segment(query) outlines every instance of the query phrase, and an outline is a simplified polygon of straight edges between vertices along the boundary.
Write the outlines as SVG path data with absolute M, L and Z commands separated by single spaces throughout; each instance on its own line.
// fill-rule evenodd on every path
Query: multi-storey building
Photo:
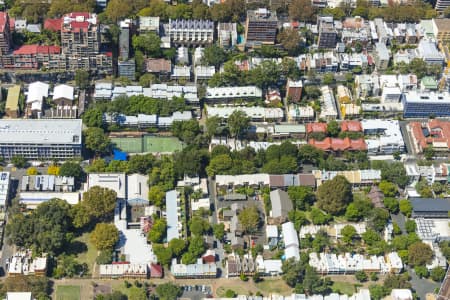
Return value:
M 208 45 L 213 43 L 214 33 L 214 22 L 209 20 L 169 20 L 169 34 L 171 43 L 177 46 L 184 45 L 184 46 L 199 45 Z
M 0 55 L 2 56 L 8 54 L 8 53 L 10 49 L 11 40 L 10 25 L 9 17 L 7 12 L 0 12 Z
M 26 45 L 22 46 L 13 52 L 13 68 L 20 69 L 39 69 L 45 67 L 51 69 L 65 69 L 66 67 L 65 58 L 60 54 L 61 50 L 59 46 L 41 46 L 36 44 L 34 45 Z
M 332 16 L 320 16 L 318 17 L 318 21 L 317 23 L 319 32 L 318 41 L 318 48 L 321 49 L 333 49 L 336 47 L 337 41 L 337 32 L 335 28 L 334 27 L 334 21 Z
M 218 37 L 220 46 L 227 48 L 236 46 L 237 42 L 237 24 L 235 23 L 219 23 L 218 26 Z
M 22 156 L 28 159 L 66 159 L 81 156 L 82 142 L 81 144 L 82 126 L 82 119 L 77 119 L 4 119 L 0 121 L 0 156 L 5 159 L 10 159 L 14 156 Z
M 437 40 L 444 42 L 449 42 L 450 40 L 450 20 L 449 18 L 445 18 L 443 19 L 434 19 L 432 20 L 433 28 L 434 35 Z M 438 0 L 436 6 L 437 8 L 438 3 L 447 2 L 446 7 L 450 5 L 450 1 L 446 0 L 447 1 L 442 1 Z
M 423 118 L 423 117 L 427 118 L 431 116 L 440 117 L 450 117 L 450 97 L 448 93 L 419 93 L 415 91 L 411 91 L 402 95 L 402 102 L 404 109 L 404 117 Z
M 274 44 L 276 36 L 278 19 L 276 13 L 269 11 L 266 9 L 261 8 L 257 10 L 251 10 L 247 11 L 246 30 L 246 42 L 247 46 L 253 46 L 261 44 Z

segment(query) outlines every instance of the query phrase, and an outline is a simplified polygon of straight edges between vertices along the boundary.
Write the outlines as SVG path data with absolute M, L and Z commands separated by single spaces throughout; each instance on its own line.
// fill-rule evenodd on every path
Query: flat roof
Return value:
M 450 211 L 450 199 L 428 198 L 410 198 L 410 201 L 413 207 L 413 211 L 422 211 L 435 212 Z
M 16 85 L 14 86 L 9 88 L 6 102 L 5 108 L 11 110 L 18 110 L 18 106 L 20 93 L 21 89 L 20 85 Z
M 169 242 L 173 239 L 178 239 L 179 237 L 178 224 L 179 221 L 178 216 L 178 209 L 177 198 L 178 198 L 176 190 L 173 190 L 166 192 L 166 208 L 167 230 L 167 241 Z
M 66 144 L 81 145 L 82 125 L 82 119 L 4 119 L 0 121 L 0 143 L 5 144 Z

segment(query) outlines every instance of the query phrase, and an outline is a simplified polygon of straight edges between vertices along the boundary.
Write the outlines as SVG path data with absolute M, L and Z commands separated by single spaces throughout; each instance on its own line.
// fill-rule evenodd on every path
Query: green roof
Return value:
M 7 97 L 5 109 L 13 111 L 16 110 L 18 110 L 19 99 L 21 87 L 19 85 L 15 85 L 15 86 L 9 88 Z
M 433 77 L 427 76 L 422 78 L 421 83 L 425 88 L 430 89 L 437 89 L 437 82 Z
M 293 125 L 275 125 L 275 132 L 278 133 L 305 133 L 306 131 L 305 125 L 301 124 L 297 124 Z

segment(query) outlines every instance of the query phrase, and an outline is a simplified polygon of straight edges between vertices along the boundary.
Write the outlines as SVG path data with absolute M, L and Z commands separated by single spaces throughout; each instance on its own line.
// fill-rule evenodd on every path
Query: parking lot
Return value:
M 212 290 L 211 286 L 207 285 L 182 285 L 181 288 L 183 292 L 182 296 L 181 297 L 182 299 L 186 299 L 199 300 L 207 297 L 212 295 Z

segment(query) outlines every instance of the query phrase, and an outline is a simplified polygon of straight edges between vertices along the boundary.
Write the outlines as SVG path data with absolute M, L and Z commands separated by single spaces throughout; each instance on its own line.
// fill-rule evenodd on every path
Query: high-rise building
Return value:
M 130 18 L 120 22 L 120 26 L 119 47 L 119 54 L 121 59 L 124 60 L 128 60 L 129 58 L 130 42 L 130 32 L 131 22 Z
M 61 45 L 63 54 L 84 57 L 95 55 L 100 51 L 100 34 L 98 20 L 96 14 L 85 12 L 72 12 L 64 16 L 63 19 L 61 34 Z
M 256 45 L 265 44 L 273 44 L 275 43 L 278 21 L 276 13 L 268 10 L 264 8 L 259 8 L 261 9 L 247 11 L 246 30 L 246 44 L 251 47 Z
M 0 55 L 2 56 L 8 54 L 9 50 L 10 50 L 11 38 L 9 18 L 8 13 L 4 12 L 0 12 Z

